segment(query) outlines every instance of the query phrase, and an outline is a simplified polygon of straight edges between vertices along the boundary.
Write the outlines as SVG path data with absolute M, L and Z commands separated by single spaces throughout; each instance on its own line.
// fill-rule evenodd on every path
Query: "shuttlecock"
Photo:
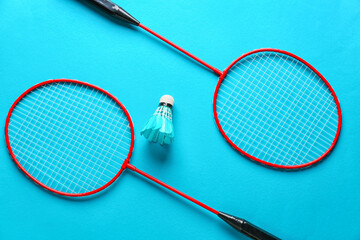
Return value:
M 153 115 L 146 124 L 142 130 L 141 133 L 148 141 L 156 143 L 160 143 L 161 145 L 168 144 L 172 143 L 174 139 L 174 133 L 172 119 L 172 108 L 174 104 L 174 100 L 172 96 L 168 95 L 165 95 L 160 98 L 160 102 L 158 107 Z

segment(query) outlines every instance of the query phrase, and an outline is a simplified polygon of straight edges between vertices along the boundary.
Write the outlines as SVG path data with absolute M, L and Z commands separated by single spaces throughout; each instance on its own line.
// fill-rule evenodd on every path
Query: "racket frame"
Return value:
M 241 218 L 220 212 L 201 202 L 180 191 L 142 171 L 129 163 L 134 144 L 134 130 L 131 118 L 124 106 L 112 95 L 104 90 L 93 85 L 75 80 L 61 79 L 56 79 L 54 80 L 50 80 L 37 84 L 26 91 L 18 97 L 11 107 L 6 120 L 5 129 L 5 134 L 7 146 L 10 154 L 16 164 L 25 174 L 27 176 L 36 183 L 45 189 L 57 194 L 69 197 L 84 197 L 88 195 L 91 195 L 103 190 L 112 184 L 126 168 L 141 175 L 147 179 L 150 180 L 188 200 L 216 215 L 238 231 L 254 239 L 262 239 L 277 240 L 279 238 Z M 96 89 L 110 97 L 120 106 L 125 113 L 128 119 L 131 131 L 131 143 L 128 155 L 124 161 L 118 173 L 107 183 L 101 187 L 85 193 L 78 193 L 78 194 L 62 192 L 49 187 L 39 181 L 26 171 L 16 158 L 10 144 L 8 132 L 8 128 L 11 116 L 14 109 L 18 102 L 22 99 L 29 93 L 35 89 L 49 83 L 55 83 L 57 82 L 66 82 L 84 85 Z
M 342 118 L 340 104 L 338 99 L 333 89 L 329 83 L 324 77 L 323 75 L 307 62 L 301 58 L 296 55 L 286 51 L 277 49 L 269 48 L 261 48 L 249 52 L 242 55 L 231 63 L 222 73 L 219 78 L 214 94 L 213 103 L 213 111 L 216 124 L 222 135 L 229 144 L 243 155 L 250 159 L 267 166 L 288 170 L 293 170 L 308 167 L 318 162 L 328 155 L 334 147 L 339 137 L 340 132 L 342 123 Z M 308 67 L 319 76 L 326 85 L 330 91 L 335 101 L 338 113 L 338 124 L 336 134 L 332 143 L 328 149 L 319 157 L 316 159 L 306 163 L 297 165 L 281 165 L 268 162 L 255 157 L 247 153 L 240 148 L 233 142 L 230 139 L 226 134 L 223 129 L 218 118 L 216 105 L 218 92 L 221 85 L 229 70 L 238 62 L 242 59 L 250 55 L 255 54 L 261 52 L 272 52 L 287 55 L 299 61 Z
M 75 80 L 65 79 L 53 79 L 55 80 L 50 80 L 39 83 L 33 86 L 20 95 L 12 105 L 9 111 L 6 119 L 5 128 L 5 138 L 7 147 L 10 154 L 13 160 L 19 169 L 28 177 L 36 183 L 47 190 L 60 195 L 71 197 L 82 197 L 95 194 L 103 190 L 108 187 L 117 179 L 127 166 L 130 160 L 130 157 L 132 153 L 134 144 L 134 130 L 132 121 L 130 115 L 122 103 L 118 99 L 108 92 L 94 85 L 88 83 Z M 94 190 L 88 192 L 82 193 L 68 193 L 56 190 L 44 184 L 31 175 L 20 163 L 17 159 L 13 151 L 10 143 L 8 129 L 11 116 L 14 109 L 21 100 L 28 94 L 34 90 L 42 86 L 48 84 L 57 83 L 60 82 L 64 82 L 84 85 L 95 89 L 105 94 L 116 102 L 121 108 L 124 112 L 128 120 L 131 131 L 131 143 L 130 147 L 129 152 L 120 169 L 114 177 L 108 182 L 104 185 Z

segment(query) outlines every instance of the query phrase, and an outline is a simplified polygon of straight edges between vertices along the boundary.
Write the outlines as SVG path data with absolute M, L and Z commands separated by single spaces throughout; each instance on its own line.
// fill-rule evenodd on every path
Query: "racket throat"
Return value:
M 127 168 L 131 170 L 136 172 L 137 168 L 134 166 L 128 163 L 123 163 L 126 164 L 126 168 Z

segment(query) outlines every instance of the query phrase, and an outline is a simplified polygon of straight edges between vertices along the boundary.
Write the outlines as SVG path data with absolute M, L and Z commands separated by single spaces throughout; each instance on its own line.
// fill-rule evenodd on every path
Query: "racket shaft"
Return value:
M 116 4 L 110 1 L 106 0 L 83 0 L 93 5 L 98 9 L 116 18 L 129 23 L 137 26 L 139 25 L 139 21 L 132 16 L 119 6 Z
M 149 179 L 162 186 L 183 197 L 189 200 L 211 212 L 215 214 L 227 223 L 240 232 L 248 236 L 253 239 L 258 240 L 278 240 L 278 238 L 264 230 L 254 225 L 243 219 L 235 217 L 231 215 L 220 212 L 212 208 L 193 198 L 185 194 L 165 183 L 138 169 L 134 166 L 130 164 L 127 164 L 127 168 Z
M 219 214 L 219 212 L 212 208 L 189 196 L 183 193 L 167 184 L 161 181 L 142 171 L 138 169 L 132 165 L 131 164 L 127 164 L 127 168 L 128 168 L 133 171 L 138 173 L 143 176 L 151 180 L 164 187 L 181 196 L 193 202 L 198 205 L 215 214 Z
M 221 71 L 202 60 L 189 52 L 182 48 L 150 29 L 143 25 L 118 5 L 110 1 L 106 0 L 83 0 L 90 3 L 100 10 L 116 18 L 127 22 L 140 27 L 173 47 L 181 52 L 185 54 L 214 72 L 219 75 L 223 74 L 222 73 Z
M 197 57 L 191 53 L 182 48 L 174 43 L 170 41 L 164 37 L 152 30 L 142 24 L 139 24 L 138 26 L 163 41 L 176 49 L 181 52 L 190 57 L 201 64 L 208 68 L 214 72 L 219 75 L 222 75 L 222 71 L 221 71 L 207 63 L 201 59 Z

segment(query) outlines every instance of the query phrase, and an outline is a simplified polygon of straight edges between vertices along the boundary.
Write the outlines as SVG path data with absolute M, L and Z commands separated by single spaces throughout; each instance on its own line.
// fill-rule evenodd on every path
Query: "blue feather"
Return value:
M 160 143 L 162 145 L 167 144 L 171 144 L 174 139 L 174 132 L 172 120 L 172 111 L 171 107 L 165 105 L 165 106 L 160 104 L 153 115 L 145 125 L 141 132 L 141 133 L 148 141 L 156 143 Z

